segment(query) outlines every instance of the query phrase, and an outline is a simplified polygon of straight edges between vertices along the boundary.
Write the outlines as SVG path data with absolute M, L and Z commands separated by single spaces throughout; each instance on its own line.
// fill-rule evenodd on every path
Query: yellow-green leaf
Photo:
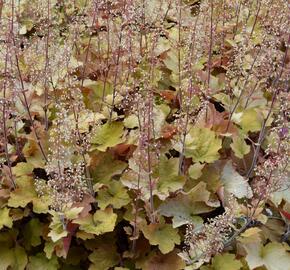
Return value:
M 89 268 L 89 270 L 105 270 L 109 269 L 119 263 L 120 258 L 118 254 L 114 245 L 103 243 L 105 244 L 98 245 L 98 247 L 89 255 L 89 259 L 92 263 Z
M 70 208 L 64 211 L 64 214 L 67 219 L 72 220 L 78 217 L 78 216 L 81 212 L 83 209 L 83 207 L 73 207 L 71 208 Z
M 106 153 L 95 151 L 90 166 L 92 167 L 91 174 L 95 182 L 108 183 L 111 181 L 112 177 L 118 174 L 121 174 L 123 171 L 128 165 L 128 164 L 120 160 L 116 160 L 112 155 L 106 152 Z
M 21 246 L 17 245 L 13 248 L 10 248 L 4 245 L 0 247 L 0 270 L 8 270 L 6 269 L 13 270 L 22 270 L 26 269 L 26 265 L 28 261 L 27 256 L 24 249 Z
M 90 233 L 98 235 L 113 231 L 114 229 L 117 218 L 117 215 L 114 213 L 112 208 L 107 208 L 104 210 L 97 210 L 94 215 L 89 215 L 83 218 L 78 218 L 72 222 L 80 225 L 79 229 L 84 231 L 88 233 Z
M 68 233 L 65 227 L 64 220 L 64 215 L 61 213 L 53 211 L 52 214 L 52 221 L 49 226 L 51 230 L 48 235 L 49 236 L 50 236 L 53 242 L 56 242 L 62 238 L 66 237 L 68 234 Z
M 155 251 L 151 252 L 148 256 L 145 257 L 140 260 L 138 260 L 136 265 L 138 269 L 147 270 L 151 270 L 155 269 L 162 270 L 180 270 L 185 269 L 185 263 L 181 258 L 181 257 L 176 254 L 176 249 L 171 252 L 166 254 L 162 254 L 159 252 Z
M 1 245 L 0 248 L 0 255 L 1 261 L 0 266 L 0 270 L 6 270 L 13 262 L 13 251 L 11 250 L 6 246 L 5 245 Z
M 12 218 L 9 215 L 9 211 L 10 211 L 6 206 L 5 208 L 1 208 L 0 211 L 0 231 L 5 225 L 5 227 L 12 228 L 13 222 Z
M 215 132 L 207 128 L 193 127 L 186 136 L 185 145 L 185 156 L 192 158 L 194 162 L 205 162 L 210 163 L 215 161 L 219 159 L 219 154 L 218 152 L 221 147 L 221 139 L 217 137 Z
M 176 244 L 180 244 L 180 237 L 178 233 L 178 230 L 173 228 L 170 224 L 166 224 L 163 222 L 159 223 L 152 223 L 148 225 L 147 224 L 143 224 L 141 228 L 142 231 L 144 235 L 149 241 L 151 245 L 158 245 L 160 251 L 164 254 L 168 253 L 174 249 L 175 245 Z
M 12 167 L 12 171 L 15 176 L 18 177 L 31 174 L 33 170 L 33 166 L 29 163 L 19 162 L 16 166 Z
M 32 177 L 26 176 L 21 176 L 16 179 L 17 188 L 12 192 L 11 191 L 10 197 L 8 201 L 8 206 L 16 208 L 19 207 L 25 207 L 28 203 L 32 202 L 33 204 L 33 211 L 36 213 L 47 213 L 48 211 L 48 207 L 51 202 L 51 198 L 46 194 L 40 197 L 38 195 L 35 190 L 34 184 L 34 180 Z
M 132 114 L 134 115 L 130 115 L 124 119 L 124 126 L 128 128 L 132 128 L 131 129 L 139 126 L 138 117 L 139 116 Z
M 109 147 L 112 147 L 122 142 L 123 141 L 122 137 L 123 133 L 123 129 L 124 127 L 122 122 L 110 122 L 112 123 L 107 122 L 107 123 L 98 127 L 91 141 L 92 144 L 97 146 L 93 146 L 93 148 L 103 152 Z
M 205 182 L 201 182 L 186 194 L 178 194 L 175 198 L 169 199 L 160 205 L 159 210 L 160 214 L 167 217 L 173 217 L 172 222 L 173 228 L 179 227 L 185 224 L 191 223 L 195 225 L 195 227 L 200 227 L 203 223 L 203 219 L 196 214 L 212 211 L 211 210 L 213 209 L 205 204 L 209 199 L 210 193 L 207 191 Z
M 189 171 L 188 171 L 190 178 L 195 179 L 199 179 L 197 178 L 201 177 L 202 173 L 202 169 L 204 168 L 205 164 L 196 163 L 194 164 L 189 167 Z
M 179 163 L 179 159 L 178 158 L 174 158 L 168 159 L 164 156 L 163 155 L 160 159 L 159 166 L 158 170 L 154 173 L 155 177 L 158 178 L 157 183 L 157 191 L 158 189 L 157 195 L 158 195 L 160 199 L 166 199 L 170 193 L 170 192 L 174 192 L 182 188 L 185 182 L 185 177 L 178 174 Z
M 43 253 L 38 253 L 37 255 L 30 257 L 29 258 L 29 262 L 27 266 L 27 270 L 55 270 L 59 269 L 59 264 L 56 256 L 54 256 L 50 259 L 46 258 L 45 254 Z
M 246 144 L 245 139 L 239 136 L 237 136 L 233 138 L 233 143 L 230 145 L 235 154 L 235 156 L 241 159 L 247 154 L 250 152 L 250 146 Z
M 265 266 L 267 270 L 282 270 L 289 269 L 290 263 L 290 255 L 289 253 L 290 249 L 288 245 L 275 242 L 270 243 L 263 247 L 260 243 L 254 242 L 253 243 L 249 243 L 244 246 L 247 252 L 246 260 L 251 270 L 255 269 L 261 266 Z
M 260 130 L 262 126 L 263 118 L 262 114 L 260 112 L 253 108 L 249 109 L 248 109 L 243 112 L 240 124 L 242 128 L 245 132 L 252 131 L 250 132 L 255 132 Z
M 224 254 L 219 254 L 214 257 L 212 263 L 213 269 L 216 270 L 240 270 L 243 265 L 242 264 L 239 260 L 235 259 L 235 255 L 234 254 L 226 253 L 222 253 Z
M 127 191 L 120 181 L 117 181 L 113 180 L 113 181 L 109 183 L 107 187 L 104 187 L 98 191 L 97 201 L 100 208 L 103 210 L 108 206 L 112 204 L 113 208 L 118 209 L 126 205 L 130 202 L 130 198 L 127 192 Z
M 32 246 L 33 247 L 35 247 L 41 244 L 41 238 L 40 238 L 42 234 L 42 223 L 36 218 L 34 218 L 30 220 L 24 227 L 23 233 L 25 242 L 25 248 L 28 249 Z

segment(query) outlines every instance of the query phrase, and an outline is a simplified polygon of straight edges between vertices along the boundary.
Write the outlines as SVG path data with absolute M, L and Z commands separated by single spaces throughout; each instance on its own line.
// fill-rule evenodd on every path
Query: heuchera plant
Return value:
M 290 42 L 288 0 L 77 0 L 0 0 L 0 270 L 78 269 L 101 270 L 113 269 L 176 270 L 252 270 L 256 269 L 279 270 L 290 270 L 289 94 Z

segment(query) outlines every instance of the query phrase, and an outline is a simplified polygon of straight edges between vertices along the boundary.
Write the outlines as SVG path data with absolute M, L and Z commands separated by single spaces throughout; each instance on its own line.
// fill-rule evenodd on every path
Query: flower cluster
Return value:
M 223 214 L 216 217 L 208 220 L 208 222 L 204 224 L 202 228 L 196 228 L 191 224 L 187 225 L 186 235 L 185 236 L 185 243 L 187 246 L 186 250 L 180 254 L 187 262 L 189 264 L 193 265 L 195 270 L 196 269 L 205 262 L 209 262 L 212 257 L 216 254 L 221 252 L 224 248 L 226 242 L 230 237 L 234 228 L 233 224 L 235 217 L 233 209 L 225 208 L 225 212 Z

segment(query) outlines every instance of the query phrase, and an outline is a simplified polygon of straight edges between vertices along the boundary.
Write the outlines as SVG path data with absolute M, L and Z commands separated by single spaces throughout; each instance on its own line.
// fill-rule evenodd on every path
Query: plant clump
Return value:
M 92 270 L 127 269 L 246 270 L 250 269 L 285 270 L 289 268 L 290 215 L 289 178 L 289 79 L 290 71 L 289 34 L 289 3 L 285 0 L 78 0 L 50 0 L 0 1 L 0 269 L 87 269 Z

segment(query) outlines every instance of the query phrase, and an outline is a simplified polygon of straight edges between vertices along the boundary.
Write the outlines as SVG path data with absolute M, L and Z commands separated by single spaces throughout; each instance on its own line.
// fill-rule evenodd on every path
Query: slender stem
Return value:
M 206 88 L 205 95 L 207 101 L 208 99 L 210 82 L 211 71 L 212 61 L 212 56 L 213 38 L 213 17 L 214 5 L 213 0 L 211 1 L 210 12 L 210 39 L 208 55 L 207 72 L 207 77 Z M 205 120 L 207 123 L 208 111 L 208 106 L 206 106 L 206 111 Z
M 256 150 L 255 151 L 251 166 L 247 174 L 246 178 L 249 178 L 256 165 L 257 160 L 261 145 L 263 141 L 265 133 L 266 124 L 272 112 L 276 98 L 278 94 L 278 89 L 276 89 L 272 98 L 271 104 L 267 115 L 264 121 L 260 132 Z M 251 223 L 260 203 L 262 200 L 262 196 L 261 193 L 257 202 L 254 207 L 254 211 L 249 215 L 248 213 L 246 224 L 243 226 L 229 239 L 227 241 L 224 245 L 225 248 L 229 246 L 234 239 L 238 236 L 244 231 L 246 230 L 250 223 Z M 281 77 L 285 66 L 288 52 L 288 48 L 287 46 L 284 56 L 280 72 L 272 84 L 272 87 L 276 87 L 276 84 Z M 273 170 L 271 170 L 267 181 L 268 184 L 272 176 Z M 290 42 L 290 34 L 288 37 L 288 45 Z M 247 206 L 248 211 L 246 212 L 250 213 L 250 212 Z M 280 145 L 279 143 L 278 148 L 279 150 Z
M 150 147 L 151 133 L 150 125 L 151 121 L 152 103 L 152 95 L 151 92 L 148 96 L 148 115 L 147 113 L 148 118 L 147 135 L 147 153 L 148 171 L 149 183 L 150 201 L 150 205 L 151 219 L 153 224 L 155 221 L 154 214 L 154 210 L 153 191 L 153 183 L 151 174 L 152 172 L 151 157 L 150 153 L 151 151 Z
M 137 228 L 137 220 L 139 208 L 140 190 L 141 171 L 141 159 L 139 159 L 138 169 L 137 188 L 137 194 L 135 199 L 134 202 L 135 211 L 134 216 L 134 223 L 133 228 L 134 226 L 133 233 L 133 239 L 132 248 L 132 252 L 135 252 L 136 246 L 136 239 L 138 231 Z M 139 128 L 141 131 L 141 120 L 140 118 L 141 112 L 137 115 L 138 119 Z M 137 109 L 139 112 L 139 107 L 137 103 Z M 139 137 L 139 145 L 141 144 L 140 140 L 141 140 Z
M 214 6 L 213 1 L 211 1 L 211 5 L 210 25 L 210 38 L 209 49 L 208 56 L 207 73 L 207 82 L 206 95 L 208 95 L 209 88 L 210 82 L 210 78 L 212 62 L 212 56 L 213 38 L 213 14 Z
M 45 130 L 48 131 L 48 117 L 47 113 L 48 107 L 48 90 L 47 73 L 49 66 L 49 47 L 50 29 L 50 0 L 47 0 L 47 19 L 48 23 L 47 28 L 47 33 L 45 51 L 45 60 L 46 58 L 45 65 L 45 72 L 44 77 L 45 75 L 44 82 L 44 116 L 45 126 Z
M 251 38 L 255 28 L 258 18 L 259 13 L 260 11 L 261 5 L 261 1 L 262 0 L 258 1 L 258 6 L 257 13 L 256 14 L 254 23 L 250 34 L 250 38 Z
M 101 112 L 102 108 L 104 101 L 105 97 L 105 93 L 107 81 L 109 75 L 110 65 L 109 67 L 110 49 L 110 25 L 109 16 L 108 14 L 106 21 L 107 33 L 106 37 L 107 45 L 106 61 L 105 76 L 103 86 L 102 97 L 102 101 L 100 105 L 100 110 Z M 109 12 L 109 7 L 107 2 L 107 12 Z
M 251 221 L 249 218 L 246 223 L 237 231 L 224 243 L 224 248 L 229 247 L 232 242 L 233 241 L 234 241 L 236 237 L 237 237 L 246 230 L 251 222 Z
M 6 97 L 7 79 L 7 75 L 6 77 L 7 71 L 8 60 L 9 50 L 9 43 L 7 39 L 6 55 L 5 58 L 5 63 L 4 70 L 5 78 L 3 88 L 3 102 L 2 115 L 4 139 L 4 146 L 6 159 L 8 167 L 10 180 L 12 185 L 14 189 L 16 188 L 16 184 L 13 176 L 12 169 L 11 161 L 9 156 L 8 145 L 8 138 L 7 134 L 6 117 Z
M 93 197 L 94 194 L 93 185 L 92 185 L 90 173 L 88 169 L 88 163 L 86 159 L 85 152 L 83 151 L 81 151 L 81 155 L 83 160 L 85 170 L 86 182 L 90 192 Z M 75 127 L 79 143 L 83 142 L 82 141 L 81 133 L 79 127 L 79 109 L 76 109 L 74 102 L 72 106 L 74 121 L 75 119 Z M 72 88 L 71 82 L 69 76 L 68 77 L 68 83 L 70 88 Z M 67 62 L 67 69 L 69 69 L 69 62 Z M 73 100 L 73 97 L 71 97 L 71 100 Z
M 248 178 L 249 178 L 256 165 L 256 164 L 261 146 L 262 143 L 264 139 L 265 131 L 267 122 L 272 112 L 276 98 L 278 94 L 279 89 L 276 89 L 273 95 L 270 107 L 267 115 L 263 122 L 262 127 L 260 132 L 256 149 L 254 155 L 251 165 L 251 166 L 246 176 Z M 281 69 L 279 74 L 273 83 L 272 87 L 276 87 L 276 83 L 277 83 L 279 79 L 282 75 L 286 61 L 288 52 L 288 48 L 286 48 Z M 290 43 L 290 34 L 288 38 L 288 43 Z
M 47 163 L 48 160 L 45 153 L 39 136 L 36 130 L 36 125 L 35 127 L 34 121 L 31 114 L 27 98 L 25 92 L 24 84 L 21 73 L 20 69 L 18 56 L 17 53 L 15 53 L 16 65 L 21 86 L 22 90 L 22 93 L 24 101 L 24 106 L 27 112 L 29 119 L 30 122 L 32 126 L 32 129 L 34 133 L 37 143 L 44 159 Z M 15 40 L 13 37 L 14 43 L 13 41 L 15 47 Z
M 4 0 L 0 0 L 0 25 L 1 27 L 2 17 L 2 13 L 4 2 Z
M 190 78 L 188 87 L 189 91 L 189 99 L 187 104 L 186 113 L 186 117 L 185 124 L 183 129 L 182 148 L 179 159 L 179 175 L 183 174 L 184 173 L 183 166 L 184 159 L 185 145 L 185 141 L 187 133 L 187 129 L 189 121 L 189 115 L 190 105 L 192 97 L 193 89 L 193 69 L 192 71 L 193 56 L 195 48 L 195 35 L 197 24 L 199 18 L 198 14 L 195 23 L 193 32 L 191 38 L 191 47 L 189 59 L 189 64 Z
M 167 10 L 166 11 L 163 17 L 163 21 L 165 21 L 169 11 L 171 7 L 172 3 L 173 0 L 170 0 L 168 4 Z
M 248 107 L 249 101 L 256 89 L 258 85 L 258 82 L 256 82 L 249 95 L 246 100 L 244 108 L 245 109 Z
M 119 35 L 119 39 L 118 50 L 116 63 L 115 72 L 113 87 L 113 94 L 111 108 L 109 118 L 109 122 L 111 122 L 113 113 L 114 106 L 115 102 L 116 94 L 117 82 L 118 76 L 119 64 L 121 51 L 122 33 L 122 29 L 121 32 Z
M 222 8 L 223 12 L 222 17 L 222 35 L 221 50 L 221 65 L 222 65 L 224 57 L 224 54 L 223 56 L 225 49 L 225 33 L 224 29 L 225 25 L 225 0 L 223 0 L 222 3 Z
M 21 153 L 18 141 L 17 127 L 17 123 L 15 118 L 14 120 L 14 134 L 15 140 L 16 150 L 18 157 L 19 159 L 19 157 L 22 158 L 23 156 L 22 151 Z
M 243 95 L 245 91 L 247 85 L 249 81 L 250 77 L 252 73 L 252 71 L 256 62 L 258 58 L 259 54 L 261 51 L 262 46 L 260 46 L 258 51 L 255 57 L 247 74 L 247 77 L 241 90 L 237 100 L 232 110 L 231 110 L 227 125 L 225 133 L 228 131 L 232 117 L 236 110 Z
M 83 64 L 83 68 L 81 82 L 81 87 L 83 87 L 85 75 L 86 69 L 86 65 L 88 60 L 88 56 L 90 49 L 92 39 L 92 35 L 90 32 L 90 35 L 87 48 L 85 56 L 85 60 Z M 91 27 L 92 29 L 95 24 L 97 9 L 97 4 L 95 3 L 94 11 L 93 15 L 93 19 Z
M 180 108 L 182 108 L 182 97 L 181 80 L 181 6 L 182 2 L 183 1 L 179 0 L 179 15 L 178 32 L 178 86 L 179 100 Z
M 238 5 L 236 19 L 236 21 L 234 29 L 234 33 L 233 40 L 235 39 L 237 33 L 238 27 L 239 18 L 240 14 L 241 5 L 242 5 L 240 2 L 240 0 L 237 2 L 239 2 Z
M 88 164 L 85 155 L 85 154 L 82 150 L 81 154 L 84 164 L 85 169 L 86 181 L 91 194 L 92 195 L 94 195 L 94 191 L 92 183 L 90 179 L 91 179 L 90 173 L 88 169 Z M 79 128 L 79 117 L 78 112 L 77 114 L 74 104 L 73 107 L 73 112 L 75 123 L 78 139 L 81 144 L 81 142 L 82 140 Z
M 25 92 L 26 92 L 25 89 L 23 80 L 20 68 L 19 63 L 18 55 L 16 49 L 16 42 L 15 40 L 13 26 L 14 22 L 13 17 L 14 19 L 14 0 L 12 0 L 12 12 L 11 29 L 11 33 L 14 49 L 15 47 L 15 57 L 17 70 L 19 78 L 22 91 L 21 91 L 23 96 L 24 102 L 24 106 L 27 112 L 32 128 L 33 131 L 38 145 L 43 157 L 46 162 L 48 161 L 38 134 L 36 128 L 35 124 L 30 111 L 29 105 Z

